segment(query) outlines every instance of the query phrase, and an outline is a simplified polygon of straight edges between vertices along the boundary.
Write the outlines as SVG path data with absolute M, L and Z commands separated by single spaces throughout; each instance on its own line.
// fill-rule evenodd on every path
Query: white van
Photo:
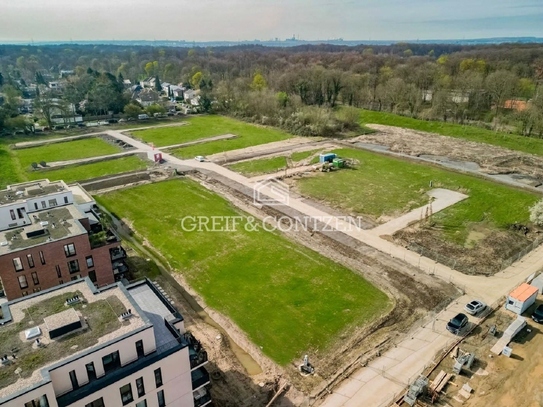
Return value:
M 146 114 L 139 114 L 138 116 L 138 120 L 145 120 L 149 119 L 149 116 Z

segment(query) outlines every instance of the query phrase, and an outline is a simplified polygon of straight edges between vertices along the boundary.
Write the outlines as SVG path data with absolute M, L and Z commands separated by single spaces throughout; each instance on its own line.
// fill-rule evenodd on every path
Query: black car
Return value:
M 532 314 L 531 316 L 534 321 L 538 323 L 543 323 L 543 304 L 540 304 L 535 310 Z
M 468 324 L 468 318 L 465 314 L 461 313 L 459 313 L 447 323 L 447 330 L 452 333 L 456 335 L 457 334 Z

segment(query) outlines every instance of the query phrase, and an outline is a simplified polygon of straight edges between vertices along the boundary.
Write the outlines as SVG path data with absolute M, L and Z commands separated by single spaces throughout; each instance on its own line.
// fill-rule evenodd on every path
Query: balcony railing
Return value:
M 126 252 L 121 246 L 116 247 L 111 249 L 110 250 L 111 261 L 114 261 L 124 259 L 127 257 Z
M 192 384 L 192 389 L 194 390 L 209 383 L 210 382 L 210 378 L 209 374 L 205 368 L 201 367 L 191 372 Z
M 189 332 L 183 333 L 183 340 L 189 344 L 189 352 L 190 364 L 192 370 L 204 364 L 208 361 L 208 357 L 207 353 L 203 348 L 200 342 Z

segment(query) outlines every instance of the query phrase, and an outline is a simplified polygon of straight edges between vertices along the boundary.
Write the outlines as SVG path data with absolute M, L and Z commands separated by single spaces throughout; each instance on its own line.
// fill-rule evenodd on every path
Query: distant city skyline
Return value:
M 294 36 L 306 40 L 324 40 L 342 38 L 346 40 L 395 40 L 402 41 L 502 37 L 543 37 L 543 1 L 537 0 L 413 0 L 409 2 L 397 0 L 230 0 L 226 2 L 211 0 L 188 1 L 184 0 L 164 0 L 156 3 L 144 0 L 129 0 L 78 2 L 63 0 L 26 0 L 22 2 L 10 0 L 0 0 L 0 42 L 23 41 L 144 40 L 229 41 L 284 39 Z

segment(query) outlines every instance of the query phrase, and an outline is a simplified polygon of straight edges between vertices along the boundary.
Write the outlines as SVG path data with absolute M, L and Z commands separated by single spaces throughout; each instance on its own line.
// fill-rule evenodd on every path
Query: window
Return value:
M 15 268 L 15 271 L 21 271 L 23 270 L 23 266 L 20 258 L 18 257 L 13 259 L 13 263 Z
M 85 405 L 85 407 L 105 407 L 104 402 L 102 397 L 92 402 Z
M 139 377 L 141 378 L 136 379 L 136 385 L 138 396 L 139 397 L 141 397 L 145 395 L 145 391 L 144 386 L 143 377 Z
M 37 202 L 34 202 L 34 206 L 35 210 L 38 210 L 38 206 Z
M 64 283 L 62 279 L 59 280 L 59 285 L 62 285 Z
M 81 274 L 77 274 L 77 275 L 72 276 L 70 280 L 73 281 L 80 279 L 81 279 Z
M 40 292 L 38 291 L 41 291 L 41 288 L 39 287 L 35 288 L 33 290 L 34 293 Z
M 73 390 L 75 390 L 79 388 L 79 386 L 77 376 L 75 370 L 73 370 L 69 372 L 69 375 Z
M 49 407 L 48 401 L 46 395 L 42 395 L 44 396 L 39 397 L 24 404 L 24 407 Z
M 159 407 L 165 407 L 166 403 L 165 402 L 164 391 L 162 390 L 160 390 L 157 394 L 158 403 Z
M 32 272 L 31 274 L 34 286 L 35 285 L 39 285 L 39 281 L 38 276 L 36 272 Z
M 87 267 L 90 268 L 94 267 L 94 263 L 93 258 L 92 256 L 87 256 L 86 259 Z
M 22 291 L 21 295 L 23 296 L 23 297 L 28 295 L 28 291 Z
M 144 356 L 144 347 L 143 342 L 142 340 L 138 340 L 135 344 L 136 349 L 138 357 L 139 358 Z
M 64 203 L 67 204 L 68 204 L 68 197 L 66 196 L 64 196 Z
M 93 283 L 95 283 L 97 281 L 96 274 L 95 270 L 92 270 L 88 272 L 88 276 Z
M 20 275 L 18 278 L 20 288 L 23 289 L 28 287 L 28 285 L 27 280 L 25 275 Z
M 46 203 L 45 201 L 41 201 L 41 204 L 43 209 L 47 208 Z
M 120 390 L 121 398 L 123 405 L 125 405 L 132 402 L 133 400 L 132 392 L 131 388 L 131 384 L 130 383 L 126 385 L 121 387 Z
M 141 401 L 137 403 L 136 402 L 136 407 L 147 407 L 147 405 L 146 400 L 143 400 Z
M 72 243 L 73 244 L 64 245 L 64 249 L 66 257 L 68 257 L 76 255 L 75 245 Z
M 86 369 L 89 381 L 92 381 L 97 379 L 96 371 L 93 362 L 89 362 L 91 363 L 86 364 Z
M 27 254 L 27 259 L 29 267 L 32 268 L 35 266 L 34 261 L 32 255 L 33 254 Z
M 68 267 L 68 270 L 70 274 L 80 271 L 78 260 L 72 260 L 67 263 Z
M 62 277 L 61 270 L 59 265 L 57 265 L 55 266 L 56 270 L 58 279 L 59 278 L 61 278 Z
M 40 251 L 39 254 L 40 260 L 42 265 L 45 265 L 46 264 L 44 255 L 43 251 Z
M 12 220 L 16 220 L 15 210 L 14 212 L 14 210 L 10 210 L 11 221 Z
M 58 205 L 57 200 L 55 199 L 52 199 L 48 200 L 48 203 L 50 207 L 54 207 Z
M 161 369 L 159 368 L 154 371 L 155 381 L 155 383 L 157 388 L 161 386 L 162 386 L 163 383 L 162 378 Z
M 102 360 L 105 374 L 115 370 L 120 367 L 120 363 L 119 352 L 117 351 L 103 357 Z

